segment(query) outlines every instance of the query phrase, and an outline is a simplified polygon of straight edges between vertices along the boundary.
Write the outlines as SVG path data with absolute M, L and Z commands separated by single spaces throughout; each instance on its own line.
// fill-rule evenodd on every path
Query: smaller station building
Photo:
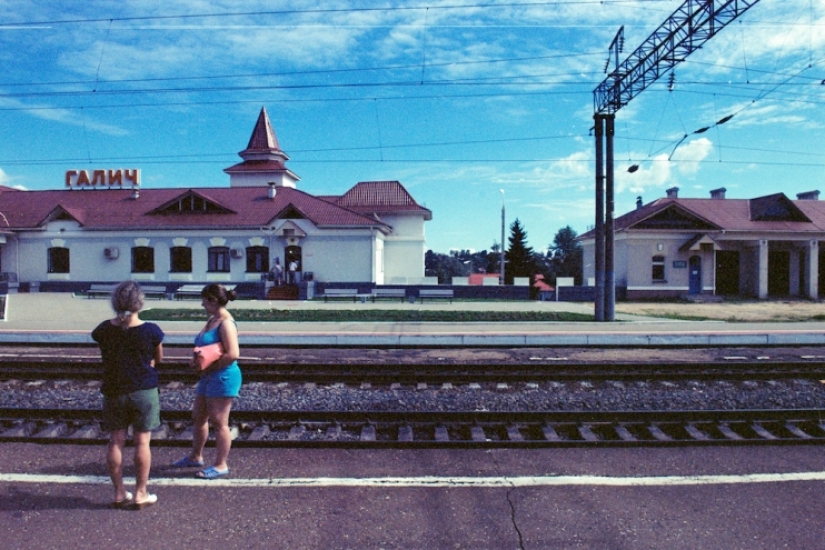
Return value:
M 667 196 L 644 205 L 639 197 L 636 209 L 615 219 L 615 273 L 617 295 L 630 299 L 684 298 L 707 296 L 733 296 L 763 299 L 774 297 L 802 297 L 817 299 L 825 294 L 825 256 L 820 245 L 825 239 L 825 202 L 819 200 L 819 191 L 800 193 L 794 201 L 782 193 L 749 199 L 728 199 L 724 187 L 711 191 L 710 198 L 678 198 L 678 187 L 667 190 Z M 584 281 L 595 281 L 595 232 L 591 230 L 579 237 L 584 253 Z

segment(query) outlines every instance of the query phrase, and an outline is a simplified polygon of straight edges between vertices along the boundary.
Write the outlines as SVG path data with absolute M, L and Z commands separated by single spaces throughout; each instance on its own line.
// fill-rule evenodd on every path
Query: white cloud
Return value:
M 8 187 L 19 190 L 26 190 L 26 187 L 22 185 L 14 183 L 14 178 L 10 176 L 0 167 L 0 186 Z
M 679 172 L 686 175 L 692 175 L 697 173 L 700 168 L 701 162 L 709 156 L 713 149 L 713 143 L 708 139 L 703 137 L 680 145 L 671 155 L 671 160 L 675 165 Z

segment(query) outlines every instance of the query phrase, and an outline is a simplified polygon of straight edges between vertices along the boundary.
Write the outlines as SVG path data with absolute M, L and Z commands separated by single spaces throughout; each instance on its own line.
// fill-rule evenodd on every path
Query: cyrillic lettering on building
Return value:
M 132 188 L 138 187 L 140 183 L 140 169 L 97 169 L 92 171 L 92 175 L 90 179 L 88 170 L 68 170 L 65 174 L 65 183 L 66 187 L 72 188 L 93 187 L 104 188 L 123 187 L 124 179 L 129 183 Z

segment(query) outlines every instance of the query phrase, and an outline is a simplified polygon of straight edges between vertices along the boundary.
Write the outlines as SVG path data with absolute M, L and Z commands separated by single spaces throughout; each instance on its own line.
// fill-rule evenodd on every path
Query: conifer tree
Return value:
M 527 246 L 527 234 L 517 217 L 514 222 L 510 225 L 510 234 L 508 238 L 508 247 L 505 253 L 505 284 L 512 284 L 514 277 L 531 277 L 537 270 L 534 258 L 534 252 L 532 247 Z

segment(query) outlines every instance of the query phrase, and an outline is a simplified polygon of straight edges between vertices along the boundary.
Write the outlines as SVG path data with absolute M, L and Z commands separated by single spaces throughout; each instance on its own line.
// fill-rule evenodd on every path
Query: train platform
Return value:
M 486 550 L 567 549 L 774 550 L 778 548 L 823 548 L 820 510 L 825 504 L 825 459 L 820 446 L 725 446 L 678 448 L 568 448 L 525 450 L 414 450 L 231 449 L 229 477 L 208 481 L 194 479 L 194 469 L 178 470 L 169 467 L 186 449 L 154 446 L 149 490 L 158 496 L 158 504 L 140 511 L 111 509 L 113 490 L 107 476 L 103 446 L 44 445 L 4 443 L 0 480 L 0 533 L 5 547 L 22 550 L 161 548 L 197 548 L 203 550 L 285 548 L 302 550 L 409 549 L 463 549 Z M 126 448 L 127 486 L 132 487 L 131 449 Z M 208 448 L 205 457 L 208 461 L 215 450 Z
M 497 347 L 590 346 L 652 346 L 825 345 L 825 322 L 757 322 L 683 321 L 618 313 L 614 322 L 504 322 L 496 323 L 462 322 L 242 322 L 240 328 L 240 345 L 303 346 L 493 346 Z M 0 323 L 0 343 L 61 344 L 93 344 L 89 333 L 99 322 L 112 316 L 108 299 L 93 299 L 69 293 L 21 293 L 8 296 L 4 318 Z M 230 310 L 260 308 L 280 310 L 312 309 L 361 310 L 366 308 L 383 309 L 458 309 L 482 311 L 565 311 L 593 315 L 593 305 L 589 303 L 557 302 L 436 302 L 418 303 L 372 302 L 270 301 L 241 300 L 230 303 Z M 167 336 L 165 342 L 172 345 L 188 345 L 202 326 L 201 322 L 158 321 Z M 201 309 L 200 300 L 150 300 L 144 309 Z

